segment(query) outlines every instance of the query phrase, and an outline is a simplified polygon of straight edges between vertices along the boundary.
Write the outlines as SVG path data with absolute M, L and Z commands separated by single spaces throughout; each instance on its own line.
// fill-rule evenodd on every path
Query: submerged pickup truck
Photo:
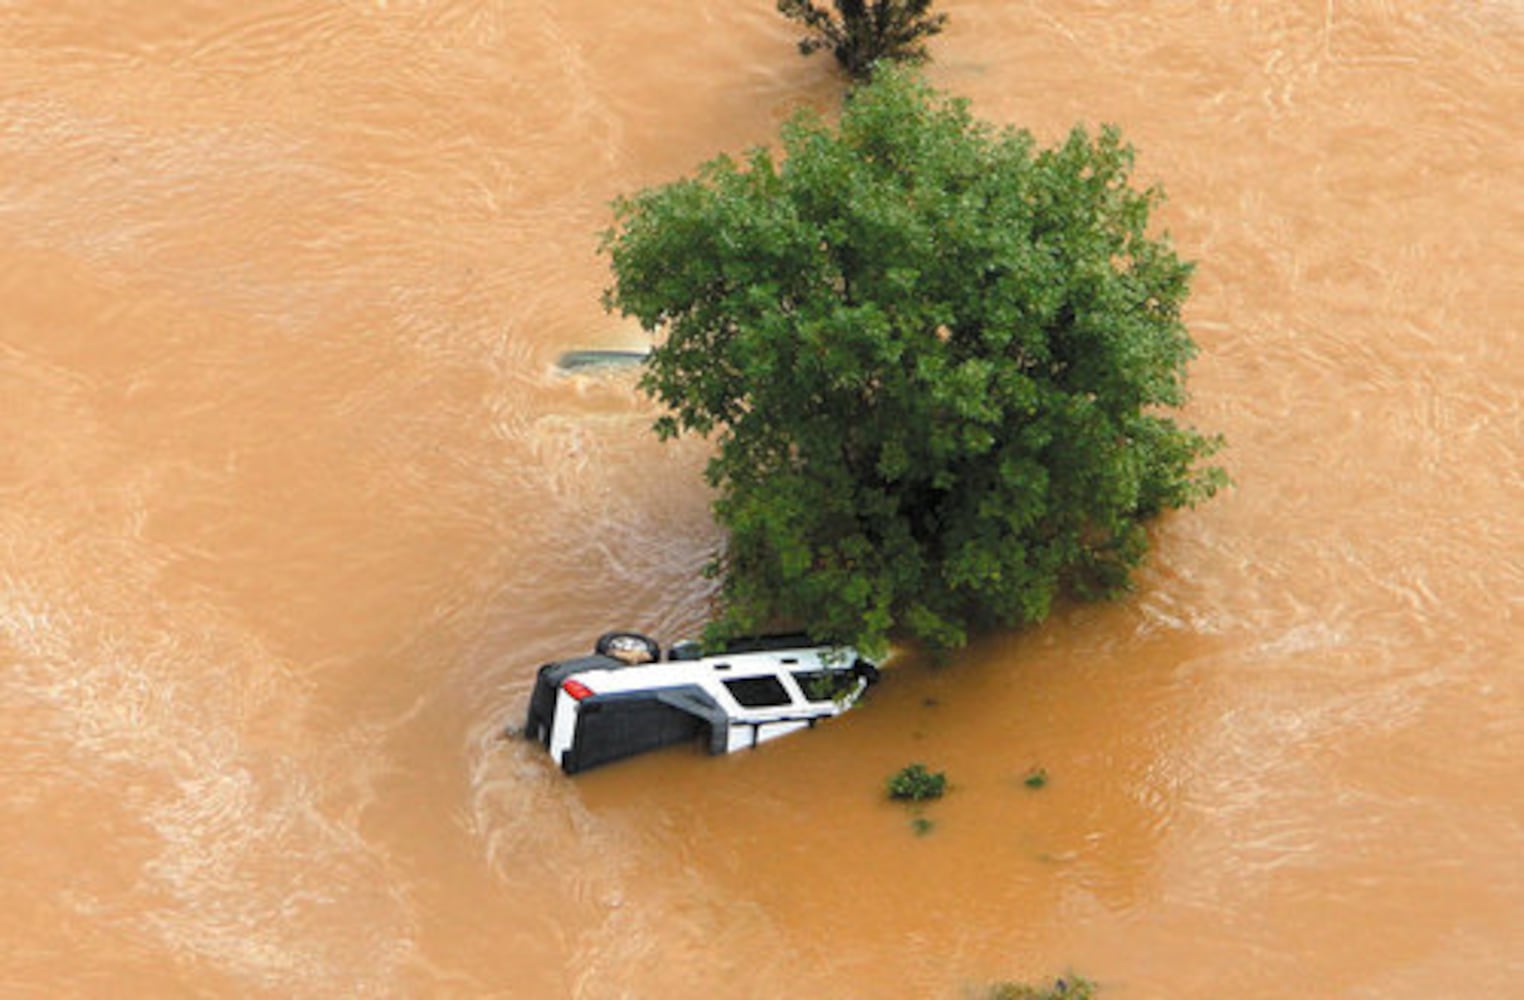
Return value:
M 697 742 L 713 754 L 729 753 L 816 725 L 851 708 L 879 675 L 878 667 L 849 648 L 825 646 L 798 634 L 765 636 L 736 640 L 711 653 L 692 643 L 678 643 L 665 652 L 652 639 L 635 632 L 610 632 L 597 639 L 593 653 L 540 666 L 528 708 L 524 735 L 542 745 L 566 774 L 575 773 L 669 745 Z

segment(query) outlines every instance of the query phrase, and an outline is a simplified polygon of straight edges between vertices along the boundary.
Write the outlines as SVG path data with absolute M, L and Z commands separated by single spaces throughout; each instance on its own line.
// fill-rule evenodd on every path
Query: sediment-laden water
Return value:
M 1200 266 L 1188 318 L 1200 347 L 1188 420 L 1227 435 L 1234 491 L 1162 522 L 1136 596 L 1117 604 L 1065 609 L 1040 629 L 981 642 L 948 666 L 896 662 L 869 705 L 826 727 L 732 759 L 668 752 L 567 781 L 531 746 L 499 737 L 520 716 L 535 666 L 619 625 L 673 639 L 704 621 L 711 588 L 697 573 L 717 541 L 700 480 L 704 443 L 658 446 L 628 374 L 559 374 L 566 350 L 643 348 L 641 335 L 599 309 L 607 268 L 595 251 L 610 199 L 771 137 L 794 107 L 832 108 L 842 86 L 822 57 L 802 61 L 772 3 L 422 2 L 79 3 L 0 3 L 0 434 L 0 994 L 22 996 L 958 997 L 986 982 L 1080 970 L 1116 997 L 1411 997 L 1516 995 L 1524 978 L 1524 711 L 1523 353 L 1519 333 L 1524 19 L 1517 2 L 951 3 L 929 76 L 986 116 L 1056 139 L 1075 121 L 1116 121 L 1140 148 L 1139 177 L 1171 192 L 1161 221 Z M 954 787 L 922 837 L 880 792 L 887 775 L 914 759 L 948 772 Z

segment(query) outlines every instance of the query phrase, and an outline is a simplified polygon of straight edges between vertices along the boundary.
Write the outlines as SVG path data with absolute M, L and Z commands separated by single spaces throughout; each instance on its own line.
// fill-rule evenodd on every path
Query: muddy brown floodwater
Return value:
M 824 59 L 800 60 L 772 3 L 255 0 L 246 3 L 11 0 L 0 16 L 0 996 L 966 997 L 982 983 L 1080 970 L 1114 997 L 1524 997 L 1524 348 L 1519 337 L 1524 226 L 1524 10 L 1517 1 L 1287 0 L 1236 3 L 951 1 L 929 76 L 989 117 L 1056 139 L 1073 121 L 1118 122 L 1140 149 L 1139 175 L 1171 193 L 1162 221 L 1200 267 L 1188 319 L 1200 346 L 1188 420 L 1227 435 L 1236 490 L 1157 525 L 1153 558 L 1130 600 L 1063 610 L 1041 629 L 983 641 L 941 669 L 903 657 L 866 707 L 829 726 L 732 759 L 673 751 L 566 780 L 531 746 L 498 738 L 521 714 L 535 667 L 617 624 L 672 638 L 702 624 L 711 591 L 697 573 L 717 539 L 699 478 L 704 443 L 657 446 L 629 377 L 558 377 L 552 361 L 567 348 L 641 346 L 640 334 L 601 313 L 597 238 L 614 195 L 677 177 L 716 152 L 767 142 L 792 108 L 833 106 L 841 88 Z M 948 771 L 954 787 L 922 837 L 880 793 L 886 775 L 914 759 Z

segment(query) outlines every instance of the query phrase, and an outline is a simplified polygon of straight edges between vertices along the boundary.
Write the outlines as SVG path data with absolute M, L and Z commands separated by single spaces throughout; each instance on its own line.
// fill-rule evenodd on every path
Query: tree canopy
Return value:
M 834 13 L 813 0 L 778 0 L 777 9 L 786 17 L 806 27 L 810 33 L 798 43 L 800 52 L 806 56 L 826 47 L 833 52 L 839 64 L 854 80 L 866 80 L 872 76 L 875 65 L 881 60 L 912 63 L 922 62 L 928 57 L 924 39 L 941 32 L 947 23 L 946 14 L 929 14 L 930 0 L 833 0 Z
M 1113 127 L 1093 135 L 1079 127 L 1054 148 L 1040 149 L 1027 131 L 990 126 L 908 73 L 890 70 L 850 94 L 836 125 L 803 111 L 784 125 L 780 153 L 758 147 L 739 160 L 720 155 L 688 178 L 617 200 L 604 243 L 615 275 L 604 302 L 660 336 L 639 384 L 668 410 L 655 424 L 663 438 L 691 431 L 716 442 L 706 473 L 728 541 L 715 566 L 722 578 L 722 634 L 788 620 L 831 640 L 880 651 L 893 632 L 948 649 L 966 642 L 970 629 L 1041 621 L 1060 592 L 1096 597 L 1124 589 L 1148 548 L 1144 520 L 1209 496 L 1226 480 L 1222 470 L 1200 464 L 1220 442 L 1179 425 L 1164 412 L 1183 403 L 1186 366 L 1196 349 L 1180 317 L 1192 267 L 1147 226 L 1162 193 L 1130 186 L 1133 152 Z

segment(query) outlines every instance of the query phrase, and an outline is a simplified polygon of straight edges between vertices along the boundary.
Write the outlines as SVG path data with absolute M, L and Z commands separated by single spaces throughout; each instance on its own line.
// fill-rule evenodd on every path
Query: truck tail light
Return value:
M 595 692 L 580 681 L 573 679 L 566 679 L 561 686 L 563 691 L 577 701 L 581 701 L 592 696 Z

